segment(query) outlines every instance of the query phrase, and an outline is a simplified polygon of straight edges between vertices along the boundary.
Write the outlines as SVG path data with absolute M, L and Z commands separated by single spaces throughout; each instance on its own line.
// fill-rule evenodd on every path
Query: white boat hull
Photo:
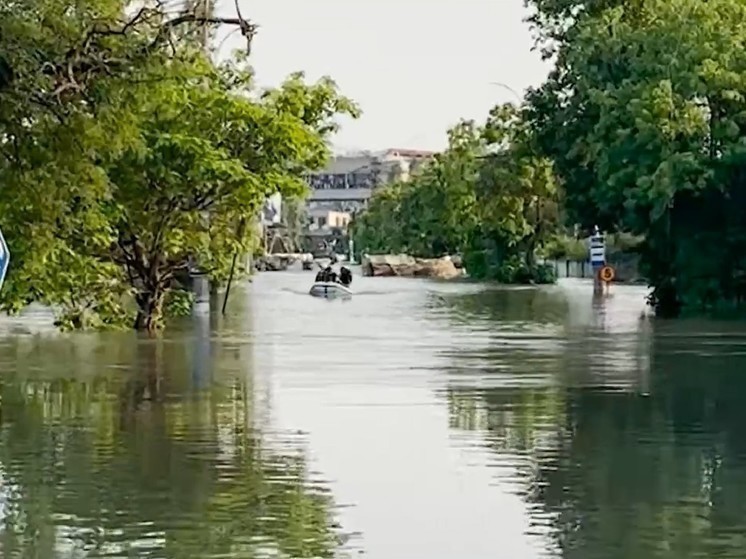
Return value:
M 312 286 L 309 292 L 311 296 L 327 298 L 338 297 L 349 297 L 353 294 L 350 288 L 334 282 L 315 282 Z

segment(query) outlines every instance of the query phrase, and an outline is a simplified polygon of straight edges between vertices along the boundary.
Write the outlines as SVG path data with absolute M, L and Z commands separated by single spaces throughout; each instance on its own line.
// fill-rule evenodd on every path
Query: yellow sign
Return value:
M 615 276 L 615 270 L 610 266 L 604 266 L 599 272 L 599 276 L 601 280 L 607 283 L 612 282 Z

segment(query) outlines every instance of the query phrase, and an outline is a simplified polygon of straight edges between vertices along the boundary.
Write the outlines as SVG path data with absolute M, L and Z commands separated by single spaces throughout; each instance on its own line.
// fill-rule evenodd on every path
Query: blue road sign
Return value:
M 7 272 L 10 260 L 10 253 L 4 237 L 0 229 L 0 288 L 2 288 Z

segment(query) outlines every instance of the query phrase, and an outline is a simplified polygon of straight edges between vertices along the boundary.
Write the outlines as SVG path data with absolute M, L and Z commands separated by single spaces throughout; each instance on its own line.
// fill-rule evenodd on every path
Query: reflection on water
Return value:
M 6 340 L 2 348 L 3 375 L 0 379 L 0 523 L 0 556 L 12 557 L 256 557 L 260 556 L 331 557 L 338 544 L 328 489 L 308 470 L 302 435 L 295 432 L 260 433 L 253 425 L 254 407 L 250 367 L 253 351 L 250 339 L 231 344 L 210 336 L 210 317 L 196 317 L 194 322 L 156 342 L 127 335 L 16 338 Z M 264 436 L 274 438 L 271 450 L 265 442 Z
M 356 278 L 352 301 L 325 301 L 306 296 L 308 273 L 263 274 L 232 298 L 229 317 L 201 313 L 179 324 L 158 341 L 125 334 L 59 336 L 48 329 L 42 312 L 0 326 L 0 557 L 136 557 L 171 558 L 338 557 L 362 554 L 376 559 L 527 558 L 642 558 L 743 557 L 746 546 L 746 401 L 746 329 L 741 323 L 659 322 L 644 313 L 644 289 L 616 286 L 609 297 L 594 298 L 589 284 L 572 280 L 550 288 L 505 289 L 465 283 L 431 283 L 392 278 Z
M 743 557 L 746 544 L 746 442 L 741 431 L 746 419 L 746 327 L 736 323 L 678 322 L 654 321 L 631 312 L 635 305 L 612 307 L 609 299 L 591 304 L 598 317 L 581 324 L 571 315 L 560 321 L 552 335 L 562 347 L 543 346 L 522 354 L 514 352 L 491 353 L 482 360 L 482 371 L 472 383 L 455 374 L 446 391 L 453 429 L 479 433 L 483 446 L 493 452 L 497 479 L 512 478 L 532 520 L 530 533 L 543 534 L 548 556 L 589 558 L 602 557 L 638 558 Z M 548 374 L 543 382 L 524 387 L 514 376 L 524 376 L 540 362 Z M 462 309 L 474 305 L 473 296 L 466 296 Z M 463 374 L 461 363 L 454 366 Z M 566 298 L 555 306 L 568 304 Z

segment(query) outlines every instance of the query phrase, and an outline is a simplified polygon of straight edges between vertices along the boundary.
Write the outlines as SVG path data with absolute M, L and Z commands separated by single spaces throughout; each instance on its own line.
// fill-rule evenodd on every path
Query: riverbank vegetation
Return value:
M 540 251 L 542 257 L 553 260 L 587 261 L 589 257 L 588 241 L 586 237 L 580 237 L 569 234 L 557 234 L 547 241 Z M 635 254 L 642 247 L 644 239 L 627 233 L 620 232 L 605 235 L 606 254 L 608 258 L 616 254 Z
M 336 130 L 336 115 L 357 115 L 357 107 L 328 78 L 309 85 L 301 74 L 292 75 L 279 89 L 258 92 L 246 58 L 257 27 L 243 18 L 219 18 L 201 11 L 202 3 L 188 3 L 177 14 L 158 1 L 134 9 L 124 0 L 98 0 L 82 3 L 69 0 L 28 0 L 20 10 L 14 3 L 0 3 L 0 170 L 2 226 L 13 256 L 12 269 L 3 293 L 3 305 L 12 312 L 35 300 L 60 309 L 60 322 L 70 327 L 134 325 L 152 331 L 162 324 L 164 305 L 178 277 L 196 265 L 214 277 L 223 277 L 234 253 L 249 250 L 255 229 L 247 226 L 268 195 L 278 191 L 288 198 L 306 191 L 302 174 L 323 164 L 328 155 L 327 138 Z M 240 57 L 214 65 L 205 43 L 206 33 L 220 23 L 238 27 L 249 45 Z

